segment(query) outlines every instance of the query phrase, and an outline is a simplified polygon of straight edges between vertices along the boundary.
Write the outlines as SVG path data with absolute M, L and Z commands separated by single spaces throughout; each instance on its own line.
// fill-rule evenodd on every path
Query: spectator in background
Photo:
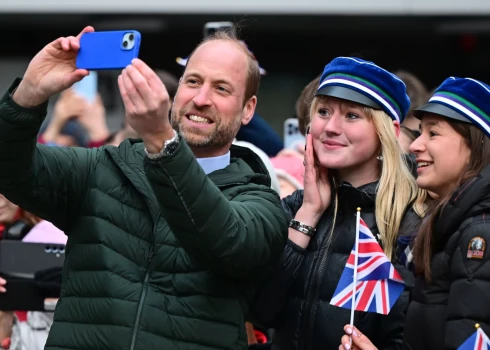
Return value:
M 167 90 L 170 100 L 173 101 L 175 96 L 178 89 L 179 82 L 178 80 L 174 75 L 169 72 L 165 70 L 160 69 L 156 69 L 155 72 L 162 82 Z
M 394 73 L 397 76 L 405 83 L 407 94 L 410 99 L 410 107 L 406 118 L 401 125 L 401 133 L 399 139 L 400 146 L 405 153 L 410 153 L 409 148 L 410 144 L 420 135 L 419 127 L 420 121 L 414 116 L 413 111 L 427 102 L 429 95 L 427 88 L 418 77 L 411 73 L 406 71 L 401 70 Z
M 267 122 L 267 121 L 256 112 L 253 117 L 250 123 L 246 125 L 242 125 L 238 132 L 236 137 L 238 141 L 245 141 L 253 144 L 262 150 L 270 157 L 277 155 L 277 153 L 283 149 L 283 142 L 281 138 Z
M 295 150 L 284 149 L 275 157 L 271 158 L 271 162 L 278 179 L 280 187 L 280 197 L 284 198 L 290 195 L 297 190 L 303 189 L 304 175 L 304 156 Z
M 44 312 L 36 311 L 29 311 L 27 312 L 17 312 L 14 324 L 12 330 L 10 350 L 43 350 L 53 321 L 54 311 L 48 311 Z M 68 237 L 60 230 L 48 221 L 42 220 L 35 225 L 24 237 L 21 241 L 31 243 L 43 243 L 65 245 Z M 61 284 L 61 269 L 50 270 L 49 281 L 50 287 L 60 288 Z M 55 305 L 58 299 L 49 299 L 49 303 Z
M 22 240 L 28 233 L 41 219 L 28 212 L 23 210 L 0 194 L 0 239 Z M 0 346 L 4 347 L 9 341 L 6 339 L 10 337 L 14 320 L 14 312 L 8 311 L 0 311 Z M 0 293 L 6 293 L 7 281 L 0 277 Z M 20 313 L 21 317 L 26 313 Z
M 296 107 L 296 116 L 298 119 L 298 126 L 300 131 L 302 135 L 306 136 L 306 131 L 308 126 L 310 122 L 310 112 L 311 104 L 315 96 L 316 91 L 319 85 L 321 76 L 317 76 L 316 78 L 311 81 L 305 86 L 301 92 L 299 97 L 296 102 L 295 109 Z
M 84 98 L 78 95 L 73 88 L 69 88 L 61 93 L 54 106 L 52 117 L 44 124 L 44 129 L 41 130 L 38 142 L 49 145 L 66 146 L 97 147 L 104 143 L 110 134 L 106 122 L 105 108 L 99 95 L 94 103 L 90 103 Z

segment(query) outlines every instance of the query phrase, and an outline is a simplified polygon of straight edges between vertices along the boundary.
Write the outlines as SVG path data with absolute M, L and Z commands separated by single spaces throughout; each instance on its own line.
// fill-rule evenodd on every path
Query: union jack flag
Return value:
M 387 257 L 364 221 L 360 218 L 359 227 L 359 242 L 357 270 L 357 280 L 354 282 L 354 273 L 356 254 L 356 243 L 354 245 L 330 304 L 336 306 L 351 309 L 354 289 L 353 283 L 356 283 L 355 294 L 355 310 L 359 311 L 374 312 L 387 315 L 403 291 L 405 286 L 404 282 Z
M 458 349 L 459 350 L 489 350 L 490 348 L 490 340 L 486 334 L 484 332 L 478 325 L 477 327 L 477 331 L 470 336 Z

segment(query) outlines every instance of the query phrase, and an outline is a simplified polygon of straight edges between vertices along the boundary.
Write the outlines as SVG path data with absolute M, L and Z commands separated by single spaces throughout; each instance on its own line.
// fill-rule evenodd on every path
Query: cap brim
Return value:
M 462 122 L 473 123 L 461 114 L 446 106 L 438 103 L 431 103 L 429 102 L 423 106 L 418 108 L 413 111 L 413 115 L 418 119 L 421 119 L 424 113 L 431 113 L 443 116 L 444 117 L 457 120 Z
M 325 86 L 321 88 L 316 92 L 315 96 L 329 96 L 338 98 L 358 103 L 372 108 L 381 110 L 382 109 L 377 103 L 366 96 L 358 92 L 351 89 L 340 86 L 336 86 L 328 85 L 330 86 Z

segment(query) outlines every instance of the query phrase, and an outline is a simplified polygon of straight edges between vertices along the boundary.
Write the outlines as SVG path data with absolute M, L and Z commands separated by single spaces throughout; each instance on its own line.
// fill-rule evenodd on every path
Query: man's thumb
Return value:
M 85 77 L 89 75 L 89 71 L 84 69 L 78 69 L 68 74 L 67 75 L 65 79 L 66 88 L 70 87 L 75 83 L 80 81 Z

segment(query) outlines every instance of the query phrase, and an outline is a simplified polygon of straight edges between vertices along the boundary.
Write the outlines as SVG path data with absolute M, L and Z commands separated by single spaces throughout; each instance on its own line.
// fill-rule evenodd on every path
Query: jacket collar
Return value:
M 350 183 L 346 182 L 342 182 L 338 189 L 339 206 L 339 210 L 348 213 L 355 212 L 359 206 L 363 211 L 374 212 L 375 206 L 376 197 L 377 189 L 379 181 L 375 181 L 358 187 L 353 187 Z
M 246 147 L 232 145 L 230 149 L 230 164 L 226 167 L 208 174 L 209 178 L 219 187 L 234 184 L 241 184 L 254 183 L 270 187 L 271 181 L 268 171 L 266 167 L 258 155 Z M 147 187 L 143 182 L 148 182 L 143 168 L 145 152 L 143 143 L 141 139 L 127 139 L 121 143 L 120 147 L 105 147 L 117 165 L 133 183 L 136 181 L 137 187 L 141 192 Z
M 232 145 L 230 149 L 231 154 L 230 165 L 225 168 L 213 172 L 208 175 L 211 180 L 218 186 L 225 186 L 229 184 L 239 184 L 254 183 L 271 187 L 271 180 L 268 171 L 266 167 L 258 155 L 248 148 L 234 145 Z

